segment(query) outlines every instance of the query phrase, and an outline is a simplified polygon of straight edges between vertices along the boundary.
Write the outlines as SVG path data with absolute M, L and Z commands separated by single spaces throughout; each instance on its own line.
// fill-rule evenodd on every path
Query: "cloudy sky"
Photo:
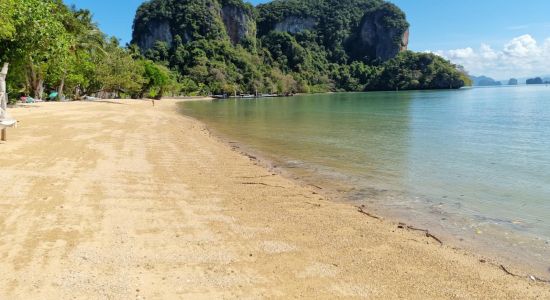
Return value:
M 550 0 L 513 1 L 509 0 L 462 0 L 458 1 L 436 0 L 393 0 L 392 2 L 403 8 L 411 25 L 411 38 L 409 48 L 415 51 L 430 51 L 442 55 L 463 66 L 473 75 L 486 75 L 501 80 L 513 77 L 526 77 L 550 74 Z M 74 4 L 78 7 L 90 9 L 103 30 L 108 34 L 119 37 L 123 43 L 130 42 L 132 23 L 136 9 L 143 0 L 63 0 L 69 4 Z M 267 0 L 252 0 L 253 5 Z
M 540 76 L 550 74 L 550 37 L 544 40 L 538 41 L 529 34 L 525 34 L 514 38 L 507 42 L 499 48 L 494 48 L 491 46 L 483 43 L 477 47 L 470 47 L 447 50 L 439 50 L 434 52 L 445 57 L 458 64 L 462 65 L 472 74 L 483 74 L 498 79 L 505 79 L 513 77 L 527 77 L 535 75 Z

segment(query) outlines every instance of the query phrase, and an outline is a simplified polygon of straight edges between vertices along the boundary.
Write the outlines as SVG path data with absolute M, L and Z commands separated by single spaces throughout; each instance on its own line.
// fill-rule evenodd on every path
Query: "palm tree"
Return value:
M 67 13 L 64 24 L 69 34 L 72 36 L 69 48 L 70 53 L 78 59 L 81 53 L 87 53 L 91 55 L 97 55 L 102 56 L 106 55 L 105 46 L 106 45 L 105 36 L 99 29 L 97 24 L 92 19 L 92 15 L 90 11 L 85 9 L 76 9 L 73 5 Z M 67 68 L 64 69 L 58 89 L 59 97 L 63 98 L 66 74 L 67 74 Z

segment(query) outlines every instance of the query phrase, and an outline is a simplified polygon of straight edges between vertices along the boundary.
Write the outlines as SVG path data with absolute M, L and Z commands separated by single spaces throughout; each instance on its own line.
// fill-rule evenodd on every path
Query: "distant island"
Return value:
M 549 80 L 545 78 L 544 80 L 540 77 L 534 77 L 536 78 L 531 78 L 526 80 L 526 84 L 530 85 L 543 84 L 550 84 L 550 80 Z
M 499 86 L 503 84 L 499 81 L 497 81 L 492 78 L 485 76 L 477 76 L 479 77 L 474 76 L 470 76 L 471 79 L 474 86 Z
M 494 79 L 490 77 L 484 76 L 470 76 L 471 81 L 473 86 L 501 86 L 503 83 Z M 550 78 L 543 79 L 540 77 L 536 77 L 534 78 L 522 79 L 524 83 L 528 85 L 543 84 L 550 84 Z M 514 78 L 509 78 L 507 85 L 517 85 L 520 83 L 518 79 Z

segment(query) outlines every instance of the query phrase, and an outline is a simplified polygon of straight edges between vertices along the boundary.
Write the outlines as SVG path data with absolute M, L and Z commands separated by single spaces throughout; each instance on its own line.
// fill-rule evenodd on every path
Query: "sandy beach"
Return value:
M 9 109 L 10 114 L 20 121 L 18 128 L 8 130 L 8 142 L 0 142 L 0 270 L 0 299 L 165 299 L 276 298 L 355 299 L 550 299 L 550 284 L 527 279 L 521 271 L 507 266 L 508 271 L 522 275 L 518 277 L 506 273 L 496 262 L 441 243 L 424 233 L 361 213 L 353 205 L 329 201 L 318 188 L 304 186 L 269 171 L 254 160 L 239 153 L 215 137 L 199 122 L 179 114 L 175 100 L 157 101 L 154 108 L 150 101 L 114 100 L 97 102 L 42 103 Z

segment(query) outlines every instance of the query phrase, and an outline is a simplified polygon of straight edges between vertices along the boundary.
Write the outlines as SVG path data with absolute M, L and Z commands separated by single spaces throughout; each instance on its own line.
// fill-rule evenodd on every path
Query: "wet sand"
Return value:
M 209 133 L 201 123 L 178 113 L 175 100 L 157 101 L 154 108 L 150 101 L 118 101 L 42 103 L 11 109 L 10 113 L 20 121 L 19 128 L 8 130 L 8 142 L 0 143 L 0 181 L 2 185 L 0 205 L 0 299 L 41 299 L 78 298 L 103 299 L 322 298 L 364 298 L 527 299 L 550 299 L 550 284 L 508 275 L 496 263 L 473 254 L 444 245 L 422 232 L 399 227 L 396 223 L 377 219 L 359 212 L 352 205 L 328 201 L 316 187 L 301 186 L 262 167 L 255 161 L 234 151 Z M 509 272 L 522 273 L 509 267 Z

